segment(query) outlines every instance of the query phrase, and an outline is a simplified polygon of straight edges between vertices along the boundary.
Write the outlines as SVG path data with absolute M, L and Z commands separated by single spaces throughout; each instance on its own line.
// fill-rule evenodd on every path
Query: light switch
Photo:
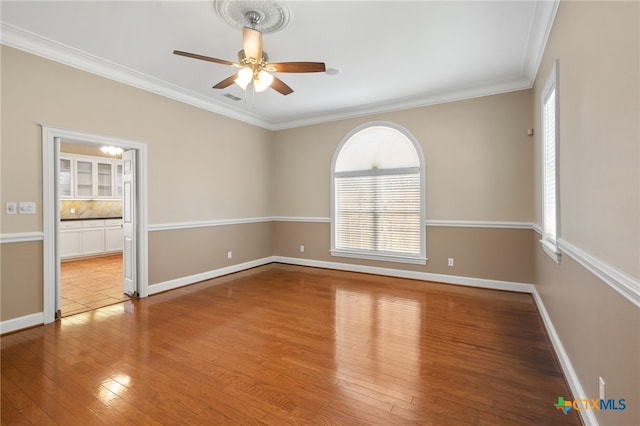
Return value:
M 36 203 L 34 202 L 20 202 L 19 205 L 19 214 L 35 214 L 36 212 Z
M 17 212 L 17 203 L 15 202 L 7 202 L 6 205 L 6 214 L 16 214 Z

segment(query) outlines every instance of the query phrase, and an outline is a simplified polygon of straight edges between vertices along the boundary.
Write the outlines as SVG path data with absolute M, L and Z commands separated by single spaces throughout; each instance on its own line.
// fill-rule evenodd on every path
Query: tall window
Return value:
M 391 123 L 375 122 L 357 128 L 346 136 L 336 150 L 332 163 L 332 255 L 425 264 L 424 176 L 422 152 L 419 145 L 407 131 Z
M 542 178 L 543 234 L 541 242 L 544 249 L 554 260 L 559 261 L 559 256 L 557 240 L 558 236 L 558 193 L 557 189 L 558 173 L 558 104 L 557 81 L 558 63 L 556 61 L 542 92 L 542 109 L 541 113 L 542 123 Z

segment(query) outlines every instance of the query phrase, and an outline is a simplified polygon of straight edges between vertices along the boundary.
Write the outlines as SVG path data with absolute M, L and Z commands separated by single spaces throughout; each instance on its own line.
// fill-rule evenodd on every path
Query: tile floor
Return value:
M 63 317 L 95 309 L 130 299 L 123 293 L 122 280 L 122 254 L 61 262 L 61 308 Z

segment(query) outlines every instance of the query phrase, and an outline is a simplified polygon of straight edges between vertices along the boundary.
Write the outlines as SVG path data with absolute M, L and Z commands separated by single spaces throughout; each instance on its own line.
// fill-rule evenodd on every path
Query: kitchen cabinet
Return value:
M 60 222 L 59 245 L 61 259 L 98 255 L 122 251 L 123 242 L 122 227 L 122 219 L 89 219 L 85 220 L 64 221 Z
M 63 258 L 77 257 L 82 255 L 81 236 L 80 230 L 82 226 L 81 221 L 75 221 L 71 222 L 61 222 L 59 236 L 59 241 L 60 257 Z
M 105 222 L 105 252 L 118 252 L 123 250 L 123 243 L 124 241 L 122 225 L 122 219 L 106 219 Z
M 95 255 L 104 253 L 104 220 L 82 220 L 81 239 L 82 255 Z
M 65 154 L 60 156 L 59 173 L 59 191 L 61 199 L 122 199 L 122 160 L 108 158 Z
M 71 198 L 73 193 L 72 169 L 73 160 L 70 158 L 60 157 L 59 176 L 59 194 L 61 198 Z

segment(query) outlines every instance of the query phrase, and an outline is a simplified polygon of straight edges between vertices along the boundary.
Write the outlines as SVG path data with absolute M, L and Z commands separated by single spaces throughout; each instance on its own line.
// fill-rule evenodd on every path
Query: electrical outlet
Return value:
M 15 202 L 7 202 L 6 205 L 6 214 L 16 214 L 17 212 L 17 203 Z
M 448 265 L 449 267 L 453 267 L 454 265 L 454 258 L 448 258 Z
M 232 259 L 232 251 L 228 251 L 227 256 L 228 259 Z
M 599 399 L 602 400 L 606 400 L 606 393 L 605 384 L 606 386 L 604 379 L 601 377 L 599 377 Z
M 301 253 L 305 251 L 305 247 L 304 245 L 300 245 L 299 250 Z

